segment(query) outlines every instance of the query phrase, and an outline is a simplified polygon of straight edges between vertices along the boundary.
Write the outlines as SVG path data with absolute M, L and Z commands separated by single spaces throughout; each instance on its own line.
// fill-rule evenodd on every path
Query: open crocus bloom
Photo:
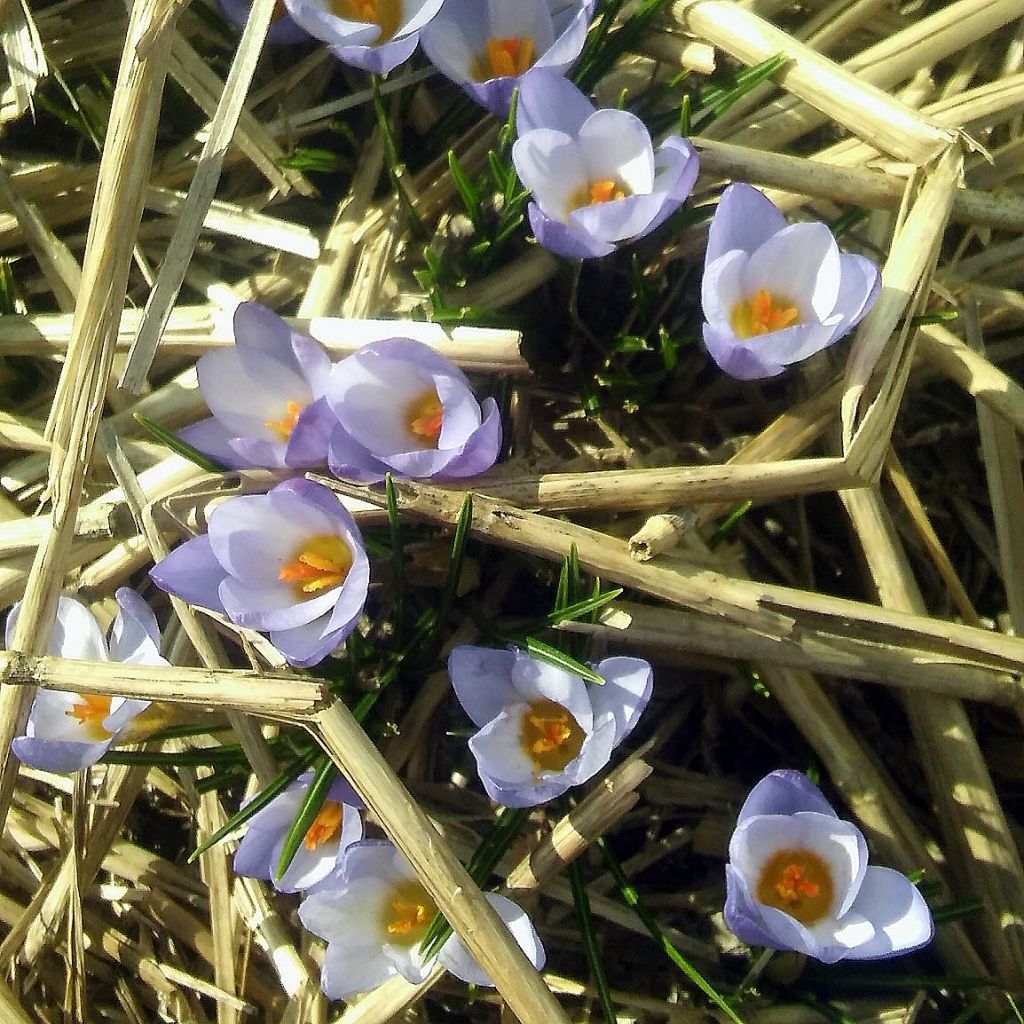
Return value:
M 729 848 L 725 923 L 740 939 L 752 945 L 797 951 L 829 964 L 845 959 L 877 959 L 903 954 L 930 942 L 935 928 L 925 900 L 905 876 L 891 869 L 869 866 L 866 841 L 853 823 L 841 820 L 818 789 L 803 775 L 794 771 L 774 771 L 759 782 L 743 804 Z
M 829 228 L 818 221 L 788 225 L 782 213 L 759 190 L 738 182 L 724 191 L 710 226 L 702 289 L 702 304 L 705 317 L 704 340 L 709 353 L 721 369 L 736 379 L 768 378 L 833 344 L 852 330 L 874 304 L 881 283 L 877 266 L 858 254 L 841 253 Z
M 513 808 L 539 805 L 592 778 L 609 763 L 612 752 L 632 730 L 650 699 L 653 682 L 651 666 L 640 658 L 609 657 L 593 667 L 606 681 L 604 685 L 588 685 L 582 678 L 516 650 L 498 650 L 466 645 L 454 648 L 449 657 L 448 670 L 456 696 L 479 730 L 469 741 L 484 788 L 494 801 Z
M 276 0 L 270 28 L 266 39 L 268 43 L 278 45 L 297 44 L 309 39 L 309 34 L 290 18 L 285 7 L 283 0 Z M 251 0 L 218 0 L 219 6 L 227 18 L 240 29 L 246 24 L 251 6 Z
M 332 52 L 339 60 L 375 74 L 385 74 L 412 56 L 418 42 L 420 31 L 441 9 L 442 0 L 283 0 L 293 20 L 313 36 L 328 44 Z
M 330 437 L 328 460 L 331 471 L 337 476 L 362 482 L 378 482 L 389 472 L 412 478 L 450 478 L 474 476 L 493 466 L 501 445 L 501 421 L 495 401 L 490 398 L 478 403 L 463 372 L 446 357 L 421 342 L 403 337 L 370 343 L 333 366 L 326 399 L 337 422 Z
M 478 103 L 502 118 L 507 117 L 513 92 L 525 72 L 534 66 L 547 68 L 558 75 L 568 70 L 580 55 L 594 9 L 594 0 L 446 0 L 443 9 L 422 33 L 423 48 L 433 64 L 445 75 L 458 84 Z
M 213 417 L 179 431 L 182 440 L 231 468 L 253 467 L 280 468 L 286 465 L 304 468 L 322 464 L 326 459 L 326 440 L 322 437 L 317 451 L 315 430 L 304 430 L 302 448 L 291 443 L 299 422 L 313 421 L 327 412 L 322 399 L 331 366 L 328 355 L 316 341 L 292 330 L 284 320 L 257 302 L 240 303 L 233 317 L 235 346 L 206 353 L 197 362 L 200 389 Z
M 69 772 L 94 764 L 125 732 L 132 720 L 149 706 L 149 701 L 40 689 L 33 702 L 24 734 L 12 740 L 12 750 L 22 762 L 48 771 Z M 144 601 L 132 590 L 123 587 L 116 592 L 119 611 L 111 627 L 109 644 L 92 613 L 76 599 L 60 597 L 55 622 L 48 641 L 47 654 L 61 658 L 92 661 L 113 661 L 162 666 L 169 664 L 159 654 L 160 634 L 154 615 Z M 21 603 L 11 610 L 6 629 L 6 644 L 10 646 Z
M 345 998 L 371 989 L 398 974 L 414 985 L 423 981 L 437 962 L 463 981 L 491 987 L 492 983 L 456 935 L 449 938 L 434 957 L 424 961 L 419 948 L 438 909 L 404 857 L 388 842 L 360 842 L 346 850 L 342 879 L 336 888 L 321 887 L 303 901 L 298 914 L 305 928 L 328 941 L 320 986 L 330 998 Z M 505 896 L 485 895 L 536 968 L 543 967 L 545 956 L 539 937 L 525 912 Z
M 513 159 L 518 175 L 534 197 L 527 210 L 537 241 L 551 251 L 568 258 L 583 259 L 608 255 L 622 242 L 648 234 L 674 213 L 690 193 L 698 173 L 698 158 L 690 144 L 678 136 L 668 136 L 656 152 L 644 122 L 626 110 L 596 109 L 571 83 L 550 70 L 538 68 L 523 76 L 516 116 L 518 137 L 513 147 Z
M 312 773 L 305 773 L 252 818 L 235 854 L 234 869 L 237 874 L 271 881 L 280 892 L 293 892 L 310 889 L 339 872 L 347 848 L 364 837 L 360 811 L 363 804 L 347 781 L 341 778 L 336 779 L 328 791 L 327 798 L 298 848 L 289 866 L 279 880 L 275 876 L 286 837 L 312 781 Z
M 268 632 L 271 641 L 293 666 L 307 667 L 319 663 L 334 650 L 356 626 L 368 593 L 369 565 L 356 522 L 329 489 L 304 479 L 284 481 L 263 495 L 244 495 L 228 499 L 210 514 L 207 534 L 182 543 L 149 572 L 154 581 L 164 590 L 191 603 L 223 613 L 237 625 Z

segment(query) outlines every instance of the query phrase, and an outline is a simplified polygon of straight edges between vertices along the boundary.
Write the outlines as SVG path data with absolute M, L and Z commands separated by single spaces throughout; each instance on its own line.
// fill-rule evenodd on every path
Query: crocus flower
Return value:
M 704 340 L 709 353 L 721 369 L 736 379 L 756 379 L 777 376 L 789 365 L 817 353 L 849 333 L 873 305 L 881 285 L 878 269 L 871 261 L 857 254 L 841 253 L 829 228 L 819 221 L 788 225 L 782 213 L 758 189 L 737 182 L 724 191 L 710 226 L 702 289 Z
M 316 341 L 292 330 L 286 322 L 264 306 L 252 301 L 239 304 L 233 318 L 235 346 L 206 353 L 197 362 L 200 391 L 214 416 L 179 431 L 180 438 L 230 468 L 252 467 L 279 468 L 287 465 L 305 469 L 326 461 L 326 441 L 315 425 L 331 415 L 322 399 L 331 366 L 330 358 Z M 298 423 L 304 426 L 301 445 L 292 443 Z
M 819 790 L 803 775 L 794 771 L 773 771 L 755 786 L 740 809 L 737 827 L 730 842 L 725 912 L 725 924 L 745 943 L 777 949 L 795 950 L 829 964 L 844 959 L 874 959 L 895 956 L 919 948 L 931 940 L 934 928 L 929 909 L 916 887 L 903 874 L 888 868 L 869 866 L 866 841 L 855 825 L 839 818 Z
M 236 625 L 269 632 L 270 640 L 292 665 L 306 667 L 320 663 L 355 628 L 368 592 L 369 566 L 359 531 L 352 517 L 329 489 L 301 478 L 283 482 L 264 494 L 232 497 L 210 512 L 207 534 L 182 543 L 149 572 L 160 588 L 189 602 L 224 614 Z
M 655 152 L 648 130 L 640 119 L 625 110 L 595 108 L 575 86 L 551 70 L 537 69 L 523 77 L 517 111 L 517 138 L 512 153 L 517 173 L 533 198 L 528 208 L 531 226 L 540 245 L 567 258 L 585 259 L 609 255 L 620 243 L 649 234 L 675 212 L 691 191 L 699 170 L 697 156 L 690 144 L 677 135 L 668 136 Z
M 313 36 L 327 43 L 331 51 L 339 60 L 375 74 L 385 74 L 411 57 L 418 43 L 420 31 L 437 13 L 443 0 L 283 0 L 292 19 Z
M 302 775 L 252 818 L 235 854 L 234 869 L 237 874 L 271 881 L 279 891 L 288 893 L 310 889 L 339 872 L 348 846 L 363 839 L 363 828 L 360 810 L 364 805 L 347 781 L 339 777 L 333 783 L 319 812 L 280 879 L 274 878 L 287 834 L 308 790 L 313 774 L 309 772 Z
M 288 15 L 283 0 L 276 0 L 271 23 L 266 39 L 269 44 L 279 45 L 296 44 L 309 40 L 309 34 L 292 20 Z M 226 17 L 241 30 L 247 23 L 252 0 L 218 0 L 219 6 Z
M 501 118 L 507 117 L 513 93 L 525 72 L 534 66 L 546 68 L 559 75 L 567 71 L 580 55 L 594 9 L 594 0 L 446 0 L 442 10 L 421 34 L 423 48 L 432 63 L 447 77 L 461 86 L 473 100 Z
M 34 699 L 24 733 L 12 741 L 12 750 L 22 762 L 48 771 L 70 772 L 92 765 L 125 733 L 133 719 L 149 706 L 149 701 L 40 689 Z M 132 590 L 121 587 L 115 594 L 120 609 L 111 627 L 109 644 L 91 611 L 74 598 L 61 596 L 47 648 L 47 655 L 76 660 L 129 662 L 137 664 L 167 666 L 167 661 L 159 654 L 160 634 L 154 615 L 144 601 Z M 21 603 L 14 606 L 7 620 L 6 643 L 11 644 Z
M 298 914 L 305 928 L 328 941 L 320 985 L 329 998 L 344 998 L 369 990 L 398 974 L 414 985 L 424 980 L 437 962 L 466 983 L 489 986 L 493 984 L 456 935 L 449 938 L 434 957 L 424 960 L 419 948 L 438 909 L 404 857 L 388 842 L 360 842 L 346 850 L 342 880 L 336 889 L 321 888 L 303 901 Z M 536 968 L 542 967 L 546 955 L 527 913 L 506 897 L 489 894 L 485 895 Z
M 499 650 L 465 645 L 456 647 L 449 656 L 448 670 L 457 699 L 479 730 L 469 741 L 483 786 L 494 801 L 513 808 L 539 805 L 590 779 L 608 764 L 613 750 L 631 732 L 650 699 L 653 682 L 652 668 L 645 660 L 629 657 L 610 657 L 592 667 L 605 679 L 604 685 L 589 685 L 580 677 L 517 650 Z
M 478 403 L 463 372 L 444 356 L 423 343 L 404 337 L 369 343 L 333 366 L 326 399 L 338 423 L 330 437 L 328 460 L 331 471 L 337 476 L 363 482 L 380 482 L 388 472 L 411 478 L 456 478 L 479 474 L 494 464 L 501 445 L 501 421 L 495 401 L 490 398 Z

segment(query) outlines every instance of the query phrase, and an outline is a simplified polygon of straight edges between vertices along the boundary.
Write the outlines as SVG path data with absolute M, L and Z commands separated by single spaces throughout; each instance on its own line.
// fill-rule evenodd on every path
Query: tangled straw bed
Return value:
M 314 44 L 263 51 L 274 0 L 255 0 L 242 37 L 204 0 L 0 2 L 6 83 L 0 97 L 0 605 L 23 604 L 0 678 L 0 1019 L 7 1021 L 355 1022 L 602 1019 L 774 1023 L 1011 1020 L 1024 979 L 1024 878 L 1020 850 L 1024 628 L 1024 492 L 1017 434 L 1024 426 L 1024 393 L 1012 375 L 1022 364 L 1024 1 L 694 0 L 599 3 L 581 75 L 606 107 L 622 101 L 664 130 L 690 126 L 702 171 L 687 208 L 637 245 L 581 266 L 553 257 L 503 214 L 515 190 L 500 122 L 474 108 L 419 58 L 373 83 Z M 194 360 L 232 342 L 232 312 L 251 298 L 280 311 L 337 357 L 397 333 L 440 349 L 502 407 L 506 449 L 496 469 L 459 483 L 395 481 L 392 490 L 328 480 L 376 543 L 371 614 L 349 641 L 348 659 L 314 675 L 293 671 L 263 636 L 162 598 L 145 573 L 230 493 L 263 493 L 280 478 L 258 470 L 212 474 L 167 448 L 168 433 L 205 415 Z M 367 803 L 370 830 L 391 838 L 498 989 L 472 994 L 437 969 L 419 986 L 395 977 L 347 1007 L 319 993 L 322 945 L 299 927 L 295 899 L 230 871 L 234 837 L 188 857 L 309 743 L 312 736 Z M 543 975 L 532 969 L 463 866 L 495 831 L 495 809 L 479 790 L 442 659 L 454 645 L 507 639 L 593 658 L 621 652 L 649 659 L 656 674 L 651 708 L 604 775 L 526 817 L 485 879 L 527 906 L 549 951 Z M 938 923 L 934 944 L 905 962 L 829 967 L 754 954 L 721 926 L 726 844 L 739 807 L 754 781 L 777 766 L 811 771 L 866 836 L 874 859 L 920 880 Z M 699 345 L 701 264 L 713 200 L 732 179 L 758 185 L 791 219 L 828 221 L 847 247 L 882 266 L 881 297 L 850 338 L 769 382 L 734 382 L 720 373 Z M 155 728 L 75 777 L 21 767 L 10 751 L 37 687 L 158 702 Z M 159 614 L 170 668 L 43 658 L 60 593 L 75 593 L 108 622 L 123 584 L 138 586 Z M 439 620 L 430 659 L 406 658 L 396 640 L 426 608 Z M 566 587 L 590 594 L 595 580 L 622 593 L 564 617 Z

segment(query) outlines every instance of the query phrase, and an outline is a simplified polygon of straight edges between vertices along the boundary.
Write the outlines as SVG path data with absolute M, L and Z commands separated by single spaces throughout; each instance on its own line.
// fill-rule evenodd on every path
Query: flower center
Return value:
M 335 801 L 327 800 L 305 834 L 304 843 L 308 850 L 313 851 L 322 844 L 330 841 L 340 832 L 343 818 L 343 807 L 341 803 Z
M 99 695 L 79 695 L 79 700 L 65 712 L 66 716 L 76 719 L 81 727 L 96 741 L 106 740 L 112 733 L 103 726 L 103 722 L 110 714 L 111 697 Z
M 529 36 L 504 38 L 488 37 L 485 52 L 474 62 L 471 72 L 474 81 L 482 82 L 498 77 L 516 77 L 525 73 L 535 61 L 535 44 Z
M 279 439 L 283 442 L 289 441 L 293 430 L 304 407 L 295 401 L 288 401 L 285 414 L 279 420 L 266 420 L 263 425 L 278 435 Z
M 619 179 L 603 179 L 586 184 L 577 189 L 570 199 L 569 206 L 570 211 L 584 207 L 603 204 L 615 200 L 624 198 L 632 194 L 631 188 Z
M 756 899 L 763 904 L 782 910 L 804 925 L 813 925 L 827 916 L 833 902 L 834 886 L 830 868 L 822 857 L 808 849 L 779 850 L 763 866 L 756 888 Z
M 402 21 L 402 0 L 331 0 L 331 5 L 335 14 L 341 17 L 356 21 L 378 25 L 382 32 L 376 43 L 380 44 L 391 39 L 397 31 Z
M 766 289 L 759 289 L 752 299 L 742 299 L 734 306 L 730 319 L 731 325 L 738 338 L 747 339 L 783 329 L 800 322 L 798 309 L 787 299 L 775 296 Z
M 405 411 L 405 421 L 407 428 L 422 448 L 436 448 L 441 431 L 443 419 L 443 408 L 439 397 L 435 389 L 429 388 L 410 402 Z
M 585 738 L 584 731 L 565 707 L 545 698 L 530 703 L 524 712 L 521 723 L 520 742 L 523 750 L 538 770 L 561 771 L 579 754 Z
M 411 946 L 420 942 L 424 937 L 437 910 L 435 903 L 420 883 L 416 881 L 408 881 L 393 889 L 385 901 L 382 911 L 383 924 L 391 943 L 403 946 Z
M 310 537 L 298 551 L 293 560 L 282 566 L 279 572 L 279 580 L 293 584 L 293 592 L 300 598 L 311 597 L 323 591 L 343 584 L 353 563 L 352 552 L 342 538 L 332 535 Z

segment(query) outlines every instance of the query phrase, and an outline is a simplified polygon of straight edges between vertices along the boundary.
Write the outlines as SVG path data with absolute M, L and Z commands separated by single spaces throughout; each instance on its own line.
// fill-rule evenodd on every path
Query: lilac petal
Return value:
M 311 35 L 331 45 L 371 44 L 380 36 L 380 27 L 375 24 L 344 19 L 332 13 L 327 3 L 318 3 L 314 0 L 283 0 L 291 18 Z
M 501 39 L 516 37 L 528 37 L 534 42 L 536 53 L 543 53 L 552 45 L 554 38 L 548 0 L 518 0 L 514 3 L 509 3 L 505 0 L 486 0 L 488 9 L 489 35 Z
M 759 357 L 766 362 L 786 366 L 806 359 L 839 340 L 835 325 L 830 320 L 823 324 L 809 323 L 786 328 L 751 339 L 744 343 L 758 351 Z
M 482 727 L 469 741 L 469 747 L 477 762 L 477 768 L 482 780 L 493 778 L 501 785 L 517 784 L 521 785 L 534 779 L 536 768 L 525 752 L 521 740 L 522 719 L 527 709 L 523 704 L 507 705 L 499 715 Z
M 726 864 L 726 898 L 723 913 L 725 923 L 731 932 L 748 945 L 779 948 L 774 939 L 765 929 L 761 912 L 763 908 L 753 900 L 745 879 L 731 864 Z
M 852 959 L 873 959 L 900 955 L 922 947 L 930 942 L 934 934 L 934 922 L 928 906 L 916 887 L 901 873 L 887 868 L 869 866 L 851 911 L 862 915 L 874 926 L 875 934 L 871 939 L 857 946 L 847 956 Z
M 230 443 L 234 436 L 228 429 L 215 418 L 211 417 L 180 429 L 176 434 L 181 440 L 214 459 L 227 469 L 248 468 L 253 464 L 241 456 Z
M 563 773 L 542 773 L 542 781 L 552 778 L 562 778 L 571 786 L 583 784 L 595 776 L 609 764 L 616 741 L 616 724 L 611 714 L 595 720 L 593 731 L 586 737 L 578 757 L 567 765 Z
M 566 221 L 574 196 L 578 190 L 589 185 L 590 177 L 583 151 L 574 138 L 564 133 L 546 128 L 540 128 L 519 137 L 513 145 L 513 161 L 519 178 L 532 194 L 534 201 L 547 216 L 560 222 Z
M 840 337 L 853 329 L 874 305 L 881 288 L 881 277 L 877 266 L 866 258 L 857 254 L 840 253 L 841 277 L 840 290 L 833 316 L 841 316 L 842 320 L 836 331 L 836 337 Z
M 304 469 L 326 465 L 331 435 L 338 422 L 325 397 L 321 397 L 302 410 L 293 429 L 286 448 L 285 464 L 290 467 Z
M 359 68 L 369 73 L 379 75 L 387 74 L 412 56 L 418 43 L 418 33 L 395 39 L 379 45 L 342 45 L 330 47 L 331 53 L 342 62 Z
M 587 180 L 591 182 L 607 178 L 618 178 L 625 182 L 634 194 L 649 194 L 653 186 L 655 161 L 650 134 L 642 121 L 630 112 L 611 108 L 597 109 L 579 130 L 578 140 L 587 170 Z
M 589 695 L 595 720 L 608 714 L 612 715 L 615 723 L 614 746 L 620 744 L 633 729 L 648 704 L 653 688 L 653 672 L 649 662 L 638 658 L 619 656 L 603 660 L 593 668 L 607 681 L 603 686 L 590 686 Z
M 435 390 L 442 407 L 442 423 L 437 442 L 438 449 L 445 450 L 460 448 L 479 427 L 481 423 L 481 408 L 470 389 L 463 381 L 444 374 L 433 376 Z
M 267 43 L 274 45 L 286 45 L 304 42 L 309 39 L 309 34 L 286 15 L 272 22 L 266 39 Z M 217 0 L 227 19 L 240 29 L 244 27 L 248 17 L 251 6 L 251 0 Z
M 331 473 L 338 478 L 351 480 L 358 483 L 376 483 L 383 480 L 388 470 L 388 466 L 372 455 L 338 423 L 331 434 L 328 449 L 328 463 Z
M 356 935 L 350 941 L 336 940 L 329 945 L 324 957 L 321 979 L 321 987 L 329 999 L 345 999 L 357 994 L 375 989 L 397 973 L 379 946 L 371 946 L 359 941 Z
M 287 445 L 282 442 L 253 437 L 235 437 L 229 441 L 230 446 L 244 466 L 249 466 L 272 469 L 284 468 L 286 464 Z
M 663 195 L 662 205 L 647 228 L 647 233 L 652 232 L 671 216 L 688 197 L 692 191 L 700 169 L 699 160 L 693 147 L 679 136 L 668 136 L 661 145 L 655 155 L 656 168 L 653 192 Z
M 277 314 L 262 304 L 253 301 L 239 303 L 234 312 L 232 322 L 235 345 L 243 360 L 253 353 L 261 353 L 294 370 L 299 369 L 292 347 L 292 331 L 289 325 Z
M 460 85 L 468 82 L 472 75 L 473 65 L 484 49 L 489 24 L 485 5 L 478 0 L 445 0 L 440 12 L 420 33 L 420 41 L 430 62 L 448 78 Z
M 249 829 L 242 838 L 236 851 L 233 863 L 233 870 L 237 875 L 270 881 L 273 873 L 272 854 L 280 837 L 278 831 L 264 828 L 257 828 L 251 823 Z
M 219 594 L 220 584 L 227 578 L 227 574 L 215 557 L 208 536 L 201 536 L 185 542 L 174 549 L 150 570 L 149 576 L 161 589 L 190 603 L 224 613 L 224 607 Z
M 333 365 L 332 360 L 322 345 L 316 340 L 290 329 L 291 346 L 300 371 L 308 383 L 315 398 L 320 398 L 325 393 Z
M 482 727 L 499 715 L 507 703 L 517 703 L 519 698 L 511 682 L 511 671 L 514 659 L 514 652 L 469 645 L 459 645 L 452 650 L 448 659 L 448 671 L 454 692 L 464 710 L 477 727 Z
M 536 66 L 552 69 L 562 73 L 566 72 L 579 57 L 584 45 L 594 7 L 593 0 L 585 0 L 574 4 L 578 9 L 574 11 L 569 6 L 553 18 L 553 26 L 557 34 L 552 46 L 538 58 Z
M 47 654 L 64 658 L 95 661 L 107 661 L 109 657 L 107 644 L 99 625 L 91 611 L 80 602 L 72 598 L 63 596 L 59 598 L 54 624 L 47 642 Z M 7 626 L 7 647 L 11 645 L 15 626 L 21 603 L 9 614 Z
M 637 194 L 604 203 L 598 203 L 576 209 L 569 215 L 569 224 L 596 238 L 611 242 L 620 242 L 647 234 L 655 220 L 663 211 L 666 201 L 662 194 Z
M 229 575 L 221 584 L 219 592 L 227 615 L 236 625 L 263 631 L 288 631 L 321 622 L 325 628 L 341 588 L 335 587 L 308 598 L 297 597 L 287 583 L 263 585 L 239 579 Z
M 597 238 L 584 232 L 582 228 L 573 226 L 551 218 L 544 214 L 536 203 L 532 202 L 528 204 L 528 214 L 532 230 L 539 244 L 551 252 L 569 259 L 582 259 L 595 258 L 607 255 L 615 251 L 615 244 Z
M 497 460 L 502 445 L 502 426 L 499 410 L 493 398 L 486 398 L 482 405 L 483 421 L 468 439 L 458 452 L 453 454 L 451 459 L 437 475 L 443 479 L 465 478 L 480 474 L 491 468 Z
M 584 123 L 595 112 L 595 108 L 579 89 L 558 72 L 549 68 L 535 67 L 522 76 L 519 83 L 516 126 L 518 137 L 538 128 L 550 128 L 570 136 L 576 136 Z
M 76 771 L 97 763 L 110 746 L 110 741 L 95 743 L 86 743 L 40 739 L 22 736 L 12 740 L 11 748 L 17 758 L 23 763 L 46 771 L 57 772 L 69 772 Z
M 114 593 L 120 609 L 112 625 L 109 650 L 112 659 L 118 661 L 144 661 L 148 659 L 151 663 L 163 663 L 159 651 L 161 639 L 157 620 L 147 603 L 134 591 L 126 587 L 121 587 Z
M 801 811 L 812 811 L 837 818 L 836 813 L 819 789 L 802 772 L 780 769 L 769 773 L 753 787 L 740 809 L 737 823 L 742 823 L 754 815 L 791 815 Z
M 362 889 L 364 880 L 375 880 L 390 886 L 397 884 L 402 881 L 415 879 L 416 875 L 405 859 L 388 840 L 364 840 L 347 848 L 344 860 L 346 876 L 350 887 L 354 887 L 356 882 L 362 883 L 358 888 Z
M 485 791 L 490 799 L 503 806 L 513 808 L 535 807 L 549 802 L 565 794 L 572 786 L 571 781 L 562 773 L 549 775 L 541 779 L 520 783 L 510 783 L 481 774 L 480 779 Z
M 348 780 L 339 775 L 330 786 L 327 798 L 358 810 L 365 809 L 365 803 Z M 358 822 L 360 830 L 362 829 L 361 817 L 354 815 L 354 819 Z M 347 817 L 343 821 L 343 832 L 347 827 Z
M 706 265 L 701 284 L 701 300 L 705 319 L 719 337 L 730 340 L 737 345 L 748 347 L 747 343 L 736 337 L 731 323 L 733 311 L 740 302 L 746 301 L 747 297 L 744 287 L 745 268 L 749 258 L 740 250 L 733 250 L 713 262 Z
M 593 725 L 593 712 L 589 689 L 581 677 L 522 652 L 516 650 L 510 676 L 512 684 L 521 701 L 526 703 L 544 699 L 553 701 L 568 710 L 585 732 L 589 732 Z
M 510 899 L 494 894 L 484 894 L 487 900 L 505 924 L 534 967 L 539 970 L 543 967 L 545 960 L 545 951 L 538 935 L 525 911 Z M 493 987 L 493 983 L 457 935 L 452 935 L 442 946 L 437 955 L 437 961 L 456 977 L 470 984 Z
M 296 667 L 311 667 L 318 664 L 335 651 L 347 634 L 341 630 L 331 631 L 326 629 L 329 618 L 325 615 L 309 623 L 298 625 L 292 628 L 270 630 L 269 637 L 274 646 L 283 654 L 290 664 Z
M 734 183 L 724 190 L 709 229 L 706 259 L 706 266 L 732 250 L 740 250 L 750 255 L 770 238 L 788 226 L 784 215 L 758 190 L 744 183 Z
M 739 380 L 752 380 L 768 378 L 781 374 L 787 368 L 782 364 L 771 361 L 758 347 L 749 345 L 737 339 L 731 332 L 724 334 L 706 322 L 703 327 L 703 338 L 707 351 L 719 368 L 732 377 Z
M 403 5 L 404 19 L 396 35 L 401 36 L 421 31 L 435 18 L 442 9 L 444 0 L 405 0 Z
M 461 83 L 462 89 L 478 104 L 500 119 L 506 119 L 511 106 L 512 96 L 520 80 L 514 77 L 503 76 L 490 79 L 483 82 L 468 81 Z

